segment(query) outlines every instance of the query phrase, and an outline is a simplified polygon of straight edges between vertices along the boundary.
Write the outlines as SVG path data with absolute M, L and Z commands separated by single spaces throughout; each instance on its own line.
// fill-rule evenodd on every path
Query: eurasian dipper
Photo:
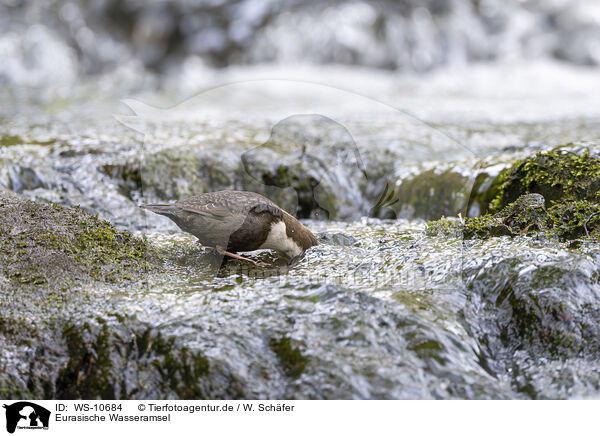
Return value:
M 198 195 L 169 204 L 148 204 L 141 207 L 170 218 L 184 231 L 196 236 L 202 245 L 214 248 L 220 254 L 248 261 L 258 266 L 266 266 L 261 263 L 234 253 L 252 251 L 259 249 L 273 249 L 289 258 L 295 258 L 309 248 L 318 244 L 314 234 L 295 218 L 268 199 L 254 192 L 224 190 Z

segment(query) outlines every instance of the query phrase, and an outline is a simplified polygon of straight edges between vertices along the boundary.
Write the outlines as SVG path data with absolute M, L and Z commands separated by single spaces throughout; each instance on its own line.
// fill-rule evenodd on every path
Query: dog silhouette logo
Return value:
M 16 429 L 48 429 L 50 416 L 51 412 L 43 407 L 31 402 L 21 401 L 23 402 L 17 402 L 10 405 L 2 405 L 6 410 L 6 428 L 9 433 L 14 433 Z

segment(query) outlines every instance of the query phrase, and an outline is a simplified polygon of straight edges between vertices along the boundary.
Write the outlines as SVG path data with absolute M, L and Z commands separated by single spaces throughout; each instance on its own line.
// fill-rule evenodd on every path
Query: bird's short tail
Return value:
M 148 210 L 154 213 L 169 216 L 173 215 L 173 210 L 172 205 L 166 204 L 144 204 L 140 206 L 140 208 Z

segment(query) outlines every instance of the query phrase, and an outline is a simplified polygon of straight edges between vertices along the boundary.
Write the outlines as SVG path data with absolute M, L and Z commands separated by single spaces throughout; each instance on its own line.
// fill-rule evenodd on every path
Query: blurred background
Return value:
M 503 180 L 502 171 L 519 161 L 562 145 L 569 156 L 600 156 L 600 0 L 465 0 L 331 1 L 268 0 L 146 1 L 0 0 L 0 198 L 5 189 L 38 202 L 80 207 L 120 228 L 144 236 L 166 256 L 163 269 L 142 285 L 95 282 L 89 294 L 78 283 L 56 294 L 38 293 L 39 276 L 29 249 L 37 240 L 0 219 L 0 318 L 0 384 L 0 391 L 20 397 L 101 398 L 598 398 L 600 391 L 600 272 L 600 253 L 596 242 L 575 249 L 545 236 L 463 241 L 458 234 L 425 233 L 425 220 L 439 220 L 441 230 L 453 219 L 485 215 Z M 267 195 L 318 233 L 322 243 L 289 271 L 246 279 L 235 262 L 214 275 L 205 259 L 211 255 L 166 218 L 142 211 L 139 204 L 168 202 L 223 189 L 248 190 Z M 33 214 L 28 221 L 38 223 L 42 237 L 58 226 Z M 68 251 L 61 245 L 60 251 L 40 251 L 43 266 L 58 258 Z M 32 293 L 21 294 L 5 283 L 32 283 Z M 64 260 L 65 275 L 78 279 L 79 270 Z M 255 254 L 271 264 L 272 253 Z M 24 259 L 5 271 L 3 264 Z
M 158 79 L 151 86 L 161 87 L 170 80 L 179 83 L 191 74 L 230 67 L 269 64 L 290 66 L 332 64 L 395 71 L 422 73 L 446 67 L 456 68 L 471 64 L 527 60 L 561 62 L 581 66 L 597 66 L 600 62 L 600 3 L 595 0 L 407 0 L 390 1 L 237 0 L 119 1 L 112 0 L 80 1 L 55 0 L 33 1 L 1 0 L 0 5 L 0 82 L 2 86 L 49 87 L 72 86 L 74 82 L 118 73 L 119 86 L 148 87 L 152 79 Z M 184 92 L 193 92 L 194 85 L 190 85 Z
M 249 184 L 238 177 L 241 154 L 268 141 L 274 125 L 295 114 L 320 114 L 341 123 L 342 129 L 321 128 L 317 136 L 333 147 L 331 152 L 321 144 L 313 149 L 329 167 L 335 166 L 335 144 L 343 144 L 347 135 L 335 136 L 346 128 L 365 158 L 369 184 L 354 180 L 357 171 L 350 164 L 328 187 L 331 196 L 353 205 L 341 218 L 359 217 L 372 207 L 387 182 L 407 189 L 407 198 L 395 215 L 411 218 L 434 218 L 462 211 L 479 168 L 488 168 L 489 178 L 520 155 L 570 142 L 598 139 L 600 120 L 600 3 L 596 0 L 446 0 L 316 1 L 310 0 L 40 1 L 0 0 L 0 146 L 0 184 L 37 200 L 80 205 L 127 228 L 142 226 L 138 206 L 144 184 L 146 200 L 165 201 L 209 190 L 266 188 Z M 440 197 L 418 194 L 424 208 L 414 207 L 414 185 L 407 185 L 407 178 L 445 168 L 468 179 Z M 254 180 L 271 180 L 293 149 L 262 156 Z M 288 165 L 296 170 L 288 185 L 300 191 L 306 174 L 322 182 L 333 177 L 324 169 Z M 308 129 L 299 117 L 283 123 L 304 135 Z M 311 202 L 302 217 L 315 217 Z M 439 193 L 449 182 L 441 177 Z M 173 164 L 174 154 L 186 161 Z M 144 163 L 135 162 L 143 149 Z
M 240 177 L 240 156 L 250 148 L 260 147 L 273 136 L 272 126 L 298 114 L 318 114 L 340 123 L 337 129 L 314 118 L 319 129 L 313 153 L 328 164 L 320 168 L 286 160 L 310 132 L 300 116 L 282 124 L 302 139 L 294 149 L 294 140 L 258 153 L 251 179 L 301 190 L 310 185 L 306 176 L 320 182 L 337 204 L 347 204 L 331 216 L 351 220 L 371 210 L 387 183 L 407 191 L 394 216 L 429 219 L 464 211 L 476 216 L 481 209 L 465 202 L 481 167 L 490 178 L 513 160 L 536 151 L 575 141 L 597 140 L 600 123 L 600 3 L 596 0 L 447 0 L 315 1 L 311 0 L 39 1 L 0 0 L 0 152 L 0 184 L 34 199 L 84 207 L 126 228 L 144 228 L 137 202 L 168 201 L 201 192 L 223 189 L 266 190 Z M 356 167 L 347 163 L 335 178 L 336 144 L 345 144 L 350 136 L 365 159 L 368 181 L 357 179 Z M 435 175 L 445 170 L 460 174 L 457 184 L 442 177 L 425 183 L 436 188 L 424 195 L 412 177 Z M 314 201 L 300 206 L 302 218 L 317 217 Z M 285 184 L 279 180 L 283 167 L 291 174 Z M 149 227 L 159 227 L 165 221 L 152 218 Z

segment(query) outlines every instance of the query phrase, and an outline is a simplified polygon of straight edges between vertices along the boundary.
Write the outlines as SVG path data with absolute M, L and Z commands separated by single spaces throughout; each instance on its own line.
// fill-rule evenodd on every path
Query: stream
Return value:
M 337 64 L 294 64 L 294 58 L 277 58 L 287 42 L 268 38 L 311 17 L 310 11 L 295 17 L 283 15 L 261 31 L 243 58 L 230 35 L 209 40 L 231 49 L 210 52 L 215 64 L 226 58 L 244 60 L 224 70 L 196 59 L 170 59 L 155 72 L 123 57 L 113 71 L 83 77 L 58 37 L 26 36 L 54 51 L 64 71 L 50 61 L 37 67 L 47 76 L 18 76 L 17 64 L 0 67 L 0 75 L 6 79 L 0 91 L 0 186 L 34 201 L 80 207 L 146 240 L 164 254 L 160 271 L 133 285 L 80 285 L 67 290 L 59 303 L 35 305 L 4 294 L 5 320 L 18 320 L 36 333 L 36 342 L 0 344 L 0 391 L 17 397 L 76 398 L 498 399 L 597 398 L 600 393 L 600 245 L 589 240 L 576 249 L 542 235 L 465 240 L 458 236 L 430 236 L 426 231 L 427 220 L 479 216 L 481 206 L 469 199 L 486 189 L 499 172 L 517 160 L 565 144 L 600 155 L 600 74 L 597 66 L 580 66 L 543 56 L 531 62 L 500 58 L 488 63 L 444 62 L 435 51 L 422 60 L 394 58 L 395 66 L 411 64 L 413 69 L 400 72 L 381 68 L 382 61 L 369 55 L 368 46 L 357 51 L 362 67 L 345 66 L 345 52 L 327 44 L 309 53 L 316 59 L 333 57 Z M 266 250 L 249 255 L 272 265 L 262 270 L 236 260 L 220 261 L 166 218 L 141 210 L 139 204 L 172 201 L 205 192 L 228 189 L 255 191 L 268 196 L 310 228 L 321 242 L 293 266 Z M 96 371 L 80 387 L 64 365 L 85 367 L 93 355 Z M 90 71 L 112 61 L 83 51 Z M 147 68 L 158 56 L 142 44 L 132 49 L 144 54 Z M 71 6 L 63 6 L 61 14 L 78 19 Z M 486 59 L 475 46 L 467 54 Z

